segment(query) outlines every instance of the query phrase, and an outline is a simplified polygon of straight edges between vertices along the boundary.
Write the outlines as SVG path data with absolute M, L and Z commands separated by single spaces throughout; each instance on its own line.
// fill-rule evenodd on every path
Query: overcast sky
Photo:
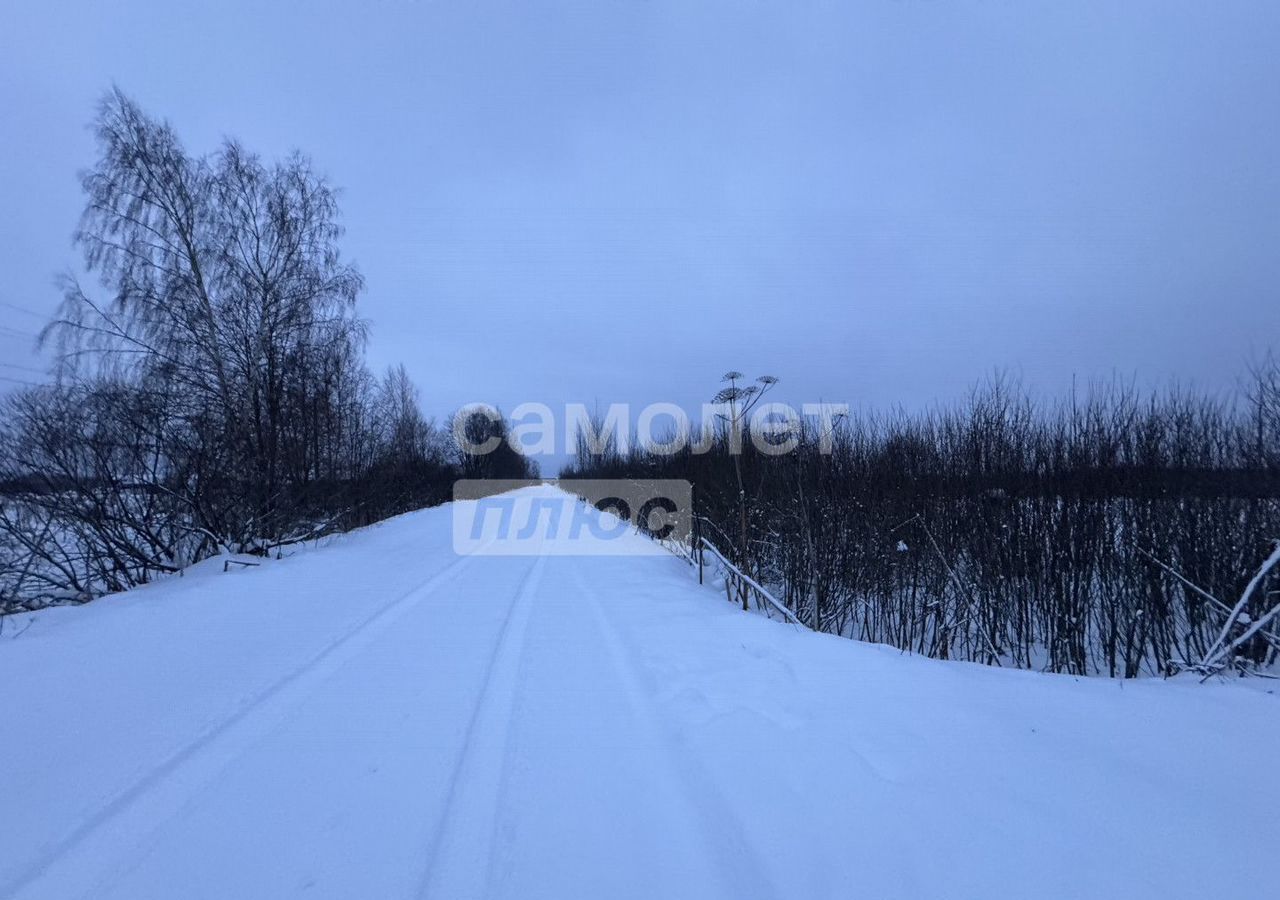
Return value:
M 6 4 L 0 15 L 0 363 L 1 385 L 39 377 L 29 338 L 57 301 L 52 276 L 78 260 L 69 240 L 82 204 L 75 174 L 96 155 L 87 126 L 98 96 L 113 82 L 175 125 L 191 151 L 211 150 L 227 134 L 270 156 L 300 147 L 344 190 L 345 250 L 368 279 L 360 307 L 373 326 L 368 356 L 375 369 L 403 359 L 435 415 L 466 402 L 704 400 L 727 367 L 780 376 L 780 398 L 914 407 L 953 397 L 998 366 L 1046 394 L 1116 372 L 1155 384 L 1174 378 L 1222 391 L 1280 332 L 1280 7 L 1276 2 L 1072 2 L 905 0 L 874 2 L 635 0 L 238 3 L 96 2 L 73 8 L 48 1 Z

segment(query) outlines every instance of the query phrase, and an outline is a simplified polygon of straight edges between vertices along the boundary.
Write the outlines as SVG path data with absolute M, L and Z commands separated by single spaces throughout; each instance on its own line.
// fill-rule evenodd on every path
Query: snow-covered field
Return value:
M 809 633 L 737 611 L 676 557 L 455 556 L 451 548 L 449 507 L 407 515 L 285 559 L 224 574 L 214 561 L 173 579 L 87 605 L 8 619 L 1 641 L 0 898 L 182 898 L 757 897 L 1202 897 L 1268 893 L 1280 844 L 1280 700 L 1259 685 L 1089 680 L 910 658 L 888 649 Z

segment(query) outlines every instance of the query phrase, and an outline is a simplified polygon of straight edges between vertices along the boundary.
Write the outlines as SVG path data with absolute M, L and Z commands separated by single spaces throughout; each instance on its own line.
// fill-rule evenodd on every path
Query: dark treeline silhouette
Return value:
M 219 552 L 265 553 L 280 544 L 368 522 L 445 499 L 465 460 L 421 412 L 416 389 L 401 366 L 376 379 L 362 361 L 365 327 L 353 309 L 364 282 L 340 256 L 337 193 L 301 154 L 268 164 L 232 140 L 207 157 L 186 153 L 170 125 L 149 117 L 118 90 L 105 97 L 94 125 L 101 157 L 81 178 L 87 202 L 76 240 L 100 293 L 67 278 L 60 313 L 41 338 L 59 354 L 56 383 L 19 392 L 4 402 L 0 431 L 0 611 L 123 589 Z M 508 477 L 524 477 L 529 467 L 517 453 L 490 461 Z
M 689 479 L 705 535 L 750 575 L 776 589 L 786 606 L 817 629 L 933 656 L 1071 673 L 1125 676 L 1176 671 L 1231 653 L 1209 667 L 1269 665 L 1280 646 L 1276 617 L 1280 585 L 1273 570 L 1240 597 L 1280 532 L 1280 375 L 1271 359 L 1256 368 L 1246 394 L 1232 403 L 1178 390 L 1146 396 L 1114 383 L 1062 405 L 1042 406 L 1004 379 L 996 378 L 953 408 L 918 414 L 867 415 L 837 419 L 824 435 L 813 419 L 795 425 L 796 449 L 777 455 L 761 452 L 746 433 L 738 459 L 729 452 L 731 412 L 720 419 L 710 450 L 666 455 L 640 449 L 625 453 L 580 441 L 578 459 L 563 476 Z

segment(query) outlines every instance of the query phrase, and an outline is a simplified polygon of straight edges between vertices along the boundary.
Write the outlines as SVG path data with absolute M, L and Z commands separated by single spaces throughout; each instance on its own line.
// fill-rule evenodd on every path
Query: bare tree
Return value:
M 60 602 L 125 588 L 215 552 L 266 552 L 287 541 L 440 501 L 458 470 L 418 404 L 416 390 L 402 367 L 377 383 L 363 362 L 364 324 L 354 312 L 362 277 L 340 257 L 337 193 L 300 153 L 268 164 L 233 140 L 209 155 L 190 155 L 168 123 L 150 117 L 118 89 L 102 100 L 95 123 L 99 159 L 81 178 L 87 203 L 75 238 L 99 289 L 66 278 L 62 309 L 41 337 L 59 356 L 58 384 L 13 396 L 0 417 L 0 553 L 24 574 L 17 584 L 0 577 L 0 593 Z
M 363 328 L 352 309 L 362 283 L 358 272 L 341 261 L 336 243 L 340 235 L 335 192 L 299 153 L 269 167 L 231 140 L 215 155 L 195 158 L 186 152 L 169 125 L 149 117 L 117 89 L 103 100 L 96 123 L 100 160 L 81 178 L 87 201 L 77 238 L 87 264 L 111 294 L 98 300 L 76 282 L 68 280 L 61 315 L 44 332 L 43 339 L 57 346 L 67 372 L 91 367 L 152 385 L 178 386 L 171 415 L 199 423 L 203 436 L 222 445 L 208 448 L 206 461 L 227 466 L 221 477 L 238 482 L 245 503 L 232 526 L 268 534 L 282 527 L 280 506 L 292 485 L 314 476 L 314 438 L 297 427 L 329 384 L 320 370 L 362 340 Z
M 1255 547 L 1280 533 L 1280 429 L 1270 428 L 1271 370 L 1265 370 L 1240 405 L 1178 389 L 1141 395 L 1131 383 L 1095 384 L 1067 403 L 1033 403 L 1014 381 L 999 376 L 971 392 L 964 404 L 916 413 L 868 414 L 841 422 L 826 456 L 819 452 L 820 431 L 802 427 L 796 449 L 783 457 L 753 451 L 750 442 L 732 443 L 731 423 L 756 394 L 732 396 L 720 437 L 703 452 L 656 454 L 639 448 L 611 459 L 606 473 L 581 456 L 573 472 L 581 476 L 683 478 L 694 483 L 701 517 L 740 554 L 749 553 L 752 575 L 816 628 L 938 657 L 1083 674 L 1099 672 L 1120 677 L 1199 670 L 1254 669 L 1271 664 L 1280 652 L 1279 563 L 1259 568 Z M 733 372 L 727 390 L 740 388 L 740 375 Z

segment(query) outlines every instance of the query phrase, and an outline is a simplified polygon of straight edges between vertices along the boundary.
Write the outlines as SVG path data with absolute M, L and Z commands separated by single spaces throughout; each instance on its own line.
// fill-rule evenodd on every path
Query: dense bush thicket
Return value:
M 353 308 L 363 283 L 357 271 L 339 258 L 336 193 L 299 154 L 269 165 L 231 141 L 210 157 L 187 154 L 169 125 L 150 118 L 118 91 L 104 100 L 95 126 L 102 156 L 82 177 L 87 203 L 76 241 L 107 295 L 100 299 L 68 279 L 61 313 L 43 334 L 61 359 L 58 382 L 11 396 L 0 413 L 0 611 L 126 588 L 220 551 L 264 553 L 283 542 L 359 524 L 445 499 L 464 462 L 420 411 L 415 388 L 401 367 L 375 379 L 363 363 L 364 326 Z M 513 478 L 527 474 L 524 458 L 507 452 L 488 462 Z
M 1081 401 L 1043 408 L 1001 378 L 973 392 L 965 405 L 925 414 L 847 417 L 830 428 L 831 453 L 824 456 L 813 422 L 800 423 L 798 448 L 783 455 L 762 455 L 747 438 L 740 459 L 732 459 L 725 420 L 709 452 L 665 455 L 645 451 L 583 450 L 565 476 L 686 478 L 693 482 L 705 533 L 747 571 L 773 586 L 802 620 L 823 631 L 886 644 L 926 655 L 1056 671 L 1131 677 L 1143 673 L 1166 673 L 1203 660 L 1224 631 L 1232 642 L 1278 604 L 1280 582 L 1273 571 L 1256 584 L 1234 618 L 1228 613 L 1280 534 L 1280 374 L 1270 361 L 1258 369 L 1246 395 L 1231 403 L 1177 391 L 1147 397 L 1118 385 L 1092 391 Z M 1280 643 L 1274 618 L 1231 652 L 1237 665 L 1272 663 Z

